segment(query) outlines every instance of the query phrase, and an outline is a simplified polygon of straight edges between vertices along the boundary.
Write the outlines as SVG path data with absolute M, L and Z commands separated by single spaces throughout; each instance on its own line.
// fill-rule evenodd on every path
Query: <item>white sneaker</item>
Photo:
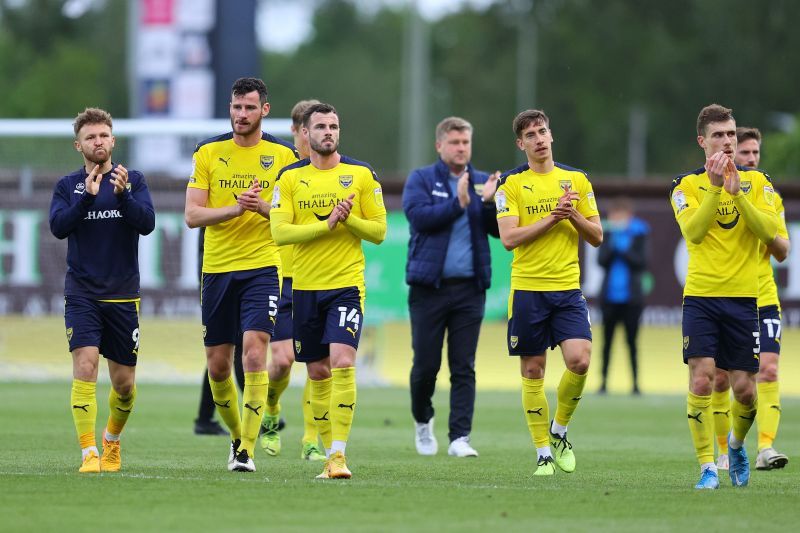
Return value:
M 255 472 L 256 468 L 252 459 L 246 449 L 241 449 L 237 453 L 233 462 L 233 466 L 232 471 L 243 472 Z
M 788 457 L 784 454 L 777 452 L 773 447 L 770 447 L 759 450 L 756 462 L 756 468 L 759 470 L 765 470 L 780 469 L 786 466 L 788 462 Z
M 463 457 L 478 457 L 478 452 L 469 445 L 469 436 L 462 436 L 452 441 L 449 446 L 448 453 L 450 456 Z
M 416 427 L 415 436 L 415 443 L 418 454 L 427 456 L 436 455 L 438 448 L 438 443 L 433 430 L 434 422 L 432 417 L 427 423 L 415 423 Z
M 717 458 L 716 465 L 718 470 L 729 470 L 729 458 L 727 454 L 722 454 Z
M 237 454 L 239 450 L 238 449 L 241 443 L 240 439 L 236 439 L 235 441 L 231 441 L 231 445 L 230 450 L 228 461 L 228 471 L 234 471 L 235 459 Z

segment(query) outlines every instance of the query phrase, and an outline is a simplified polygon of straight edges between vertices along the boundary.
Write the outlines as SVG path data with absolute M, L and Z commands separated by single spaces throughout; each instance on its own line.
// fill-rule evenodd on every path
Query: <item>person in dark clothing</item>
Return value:
M 410 287 L 409 298 L 412 344 L 414 353 L 410 381 L 412 413 L 416 423 L 416 449 L 422 455 L 435 455 L 439 447 L 434 435 L 432 398 L 441 361 L 444 336 L 447 331 L 450 378 L 449 456 L 472 457 L 479 455 L 469 443 L 475 399 L 475 354 L 485 306 L 485 293 L 491 278 L 490 252 L 487 235 L 499 236 L 495 213 L 494 194 L 499 173 L 490 176 L 473 168 L 470 163 L 471 153 L 472 126 L 461 118 L 451 117 L 443 120 L 436 128 L 436 149 L 441 158 L 432 165 L 412 171 L 403 189 L 403 208 L 410 225 L 410 235 L 406 279 Z
M 633 394 L 640 394 L 638 383 L 638 371 L 637 338 L 644 300 L 642 279 L 647 263 L 647 240 L 649 228 L 646 222 L 634 216 L 631 201 L 626 198 L 619 198 L 614 200 L 610 208 L 605 231 L 606 238 L 599 251 L 598 262 L 606 270 L 600 297 L 604 331 L 602 371 L 602 381 L 599 393 L 605 393 L 607 389 L 607 380 L 613 336 L 618 324 L 623 322 L 629 351 L 633 383 L 632 390 Z

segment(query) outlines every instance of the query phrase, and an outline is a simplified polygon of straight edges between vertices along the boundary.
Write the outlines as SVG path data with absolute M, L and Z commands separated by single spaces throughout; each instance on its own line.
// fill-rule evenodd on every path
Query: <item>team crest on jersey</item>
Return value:
M 351 175 L 340 175 L 339 177 L 339 181 L 340 185 L 344 188 L 348 188 L 352 185 L 353 181 L 353 176 Z
M 482 195 L 484 187 L 484 184 L 479 183 L 475 183 L 477 184 L 474 184 L 474 190 L 478 195 Z
M 66 329 L 66 335 L 68 342 L 71 341 L 73 334 L 73 329 L 74 328 L 70 327 Z
M 559 185 L 562 191 L 566 192 L 572 189 L 572 181 L 570 180 L 559 180 Z
M 750 193 L 752 186 L 751 181 L 741 181 L 740 184 L 740 188 L 744 194 L 746 194 Z
M 684 350 L 687 349 L 688 349 L 689 343 L 689 336 L 684 336 L 683 339 L 683 346 Z
M 274 162 L 274 156 L 265 155 L 261 155 L 260 158 L 260 163 L 262 167 L 264 170 L 268 170 L 273 166 Z
M 204 339 L 206 338 L 207 330 L 207 328 L 204 324 L 202 327 L 202 335 Z
M 125 186 L 128 191 L 131 191 L 132 186 L 130 182 L 127 182 Z
M 510 336 L 510 345 L 512 348 L 516 348 L 518 344 L 518 336 Z
M 82 182 L 78 182 L 75 186 L 74 194 L 83 194 L 85 190 L 85 184 Z
M 295 352 L 299 354 L 301 351 L 301 341 L 297 340 L 295 340 L 294 343 L 295 348 Z

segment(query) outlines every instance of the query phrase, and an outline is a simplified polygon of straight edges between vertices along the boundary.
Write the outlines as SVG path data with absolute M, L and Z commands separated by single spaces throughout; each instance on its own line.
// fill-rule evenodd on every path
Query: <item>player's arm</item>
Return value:
M 521 245 L 534 241 L 544 235 L 559 222 L 554 216 L 549 215 L 541 219 L 530 225 L 519 227 L 519 216 L 506 216 L 498 219 L 499 234 L 501 242 L 506 249 L 510 251 Z
M 403 210 L 411 226 L 418 232 L 432 232 L 441 230 L 448 226 L 465 212 L 461 206 L 457 194 L 447 201 L 434 203 L 432 192 L 426 187 L 425 182 L 420 172 L 416 170 L 410 174 L 404 186 L 402 198 Z
M 340 215 L 341 222 L 345 228 L 358 238 L 377 244 L 382 243 L 385 238 L 387 228 L 386 213 L 376 213 L 366 219 L 362 219 L 351 213 L 350 213 L 342 219 L 343 211 Z
M 60 180 L 55 188 L 51 202 L 49 221 L 51 231 L 56 238 L 63 239 L 69 236 L 79 225 L 88 213 L 96 198 L 97 187 L 85 189 L 78 202 L 70 203 L 72 193 L 66 180 Z M 94 182 L 99 165 L 87 177 L 86 182 Z
M 594 247 L 599 247 L 603 241 L 603 230 L 599 215 L 587 217 L 585 217 L 578 211 L 573 209 L 568 219 L 573 226 L 584 240 Z
M 778 262 L 782 262 L 787 259 L 791 246 L 789 240 L 779 235 L 778 234 L 771 243 L 766 246 L 769 252 Z
M 727 192 L 732 196 L 734 205 L 741 215 L 749 229 L 763 242 L 768 245 L 772 243 L 778 233 L 778 217 L 772 204 L 763 202 L 764 209 L 756 206 L 750 201 L 740 187 L 740 178 L 738 170 L 732 160 L 728 159 L 726 167 L 727 177 L 724 186 Z M 760 188 L 756 190 L 756 194 L 760 193 Z M 754 200 L 758 202 L 759 198 Z
M 238 203 L 232 205 L 215 208 L 206 207 L 208 199 L 208 190 L 191 187 L 187 188 L 185 207 L 185 219 L 187 226 L 191 228 L 212 226 L 232 219 L 241 216 L 245 211 Z
M 338 215 L 334 210 L 326 221 L 321 221 L 310 224 L 293 224 L 293 213 L 282 211 L 271 211 L 271 224 L 273 239 L 278 246 L 308 242 L 328 233 L 333 230 L 338 222 Z
M 685 209 L 682 214 L 679 210 L 677 217 L 677 221 L 684 237 L 694 244 L 700 244 L 703 240 L 710 229 L 716 215 L 722 189 L 721 186 L 710 185 L 698 207 L 693 207 L 679 208 L 677 209 Z M 673 193 L 673 202 L 675 197 Z
M 125 222 L 131 226 L 141 235 L 147 235 L 155 229 L 155 213 L 150 193 L 143 176 L 131 183 L 132 187 L 128 189 L 125 185 L 128 181 L 128 172 L 122 165 L 118 165 L 112 173 L 112 182 L 115 186 L 115 192 L 120 198 L 120 212 Z
M 362 186 L 359 190 L 359 201 L 362 217 L 351 213 L 355 194 L 350 195 L 336 206 L 334 213 L 338 212 L 340 222 L 350 233 L 359 238 L 377 244 L 382 243 L 385 238 L 387 229 L 386 212 L 383 202 L 382 189 L 374 172 L 371 171 L 375 179 L 369 182 L 370 186 Z

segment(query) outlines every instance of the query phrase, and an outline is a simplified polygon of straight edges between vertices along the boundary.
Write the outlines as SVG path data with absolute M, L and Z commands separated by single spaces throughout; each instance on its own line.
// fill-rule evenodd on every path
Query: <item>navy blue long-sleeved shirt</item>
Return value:
M 51 203 L 49 220 L 51 232 L 59 239 L 68 238 L 67 269 L 65 284 L 65 296 L 78 296 L 96 299 L 121 299 L 138 298 L 140 294 L 140 283 L 138 257 L 138 245 L 139 235 L 146 235 L 153 231 L 155 224 L 154 208 L 143 174 L 134 170 L 128 170 L 128 188 L 118 195 L 114 195 L 111 172 L 104 174 L 96 197 L 85 192 L 86 170 L 82 168 L 60 179 L 55 187 Z

